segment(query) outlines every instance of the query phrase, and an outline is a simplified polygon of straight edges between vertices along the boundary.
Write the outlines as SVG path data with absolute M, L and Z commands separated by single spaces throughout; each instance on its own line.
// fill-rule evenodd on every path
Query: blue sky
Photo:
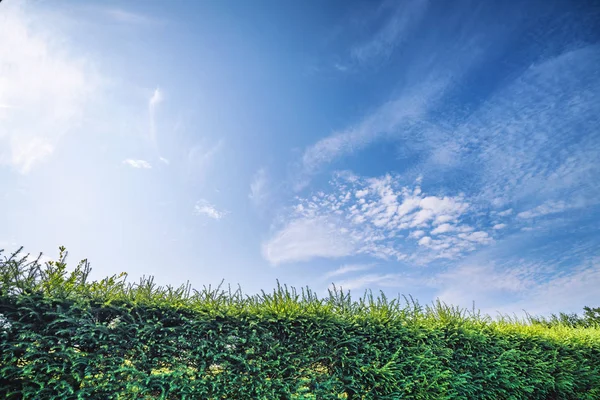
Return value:
M 581 312 L 584 305 L 597 306 L 600 299 L 600 43 L 599 9 L 592 2 L 298 1 L 204 1 L 86 2 L 8 0 L 0 4 L 0 180 L 0 248 L 56 256 L 59 245 L 69 248 L 71 262 L 88 257 L 95 279 L 127 270 L 130 281 L 153 274 L 159 284 L 217 285 L 222 280 L 249 295 L 274 289 L 276 280 L 298 288 L 308 286 L 323 297 L 333 282 L 358 299 L 367 288 L 395 299 L 399 294 L 412 295 L 422 303 L 440 300 L 489 313 Z

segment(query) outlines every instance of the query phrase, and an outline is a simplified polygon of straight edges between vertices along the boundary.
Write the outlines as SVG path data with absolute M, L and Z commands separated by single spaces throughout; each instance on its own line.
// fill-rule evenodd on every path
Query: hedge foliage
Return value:
M 388 301 L 383 293 L 375 300 L 371 293 L 355 302 L 341 290 L 329 291 L 329 298 L 319 299 L 307 288 L 301 295 L 278 284 L 273 293 L 243 297 L 241 293 L 207 288 L 200 292 L 185 285 L 179 288 L 157 287 L 151 278 L 142 278 L 138 284 L 126 283 L 126 273 L 89 282 L 90 264 L 84 260 L 72 271 L 66 271 L 66 251 L 62 247 L 58 260 L 41 266 L 37 260 L 30 262 L 16 253 L 0 261 L 0 399 L 399 399 L 600 399 L 600 330 L 598 326 L 572 327 L 560 323 L 542 324 L 505 317 L 497 320 L 438 302 L 424 308 L 412 299 Z

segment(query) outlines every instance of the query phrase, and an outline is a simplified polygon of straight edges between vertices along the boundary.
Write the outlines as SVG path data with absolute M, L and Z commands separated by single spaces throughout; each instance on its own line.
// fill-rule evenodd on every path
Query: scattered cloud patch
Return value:
M 456 226 L 446 223 L 443 224 L 438 226 L 430 232 L 432 233 L 430 234 L 436 235 L 444 233 L 452 232 L 456 230 Z
M 125 164 L 131 167 L 139 169 L 148 169 L 152 168 L 150 164 L 147 161 L 143 160 L 127 159 L 123 161 L 123 164 Z
M 452 259 L 459 258 L 479 247 L 494 242 L 488 232 L 466 224 L 463 220 L 474 215 L 463 195 L 449 196 L 439 196 L 424 194 L 418 182 L 411 185 L 402 184 L 400 178 L 387 175 L 377 178 L 362 178 L 349 174 L 338 174 L 331 182 L 331 191 L 327 193 L 321 191 L 305 198 L 297 198 L 296 204 L 291 207 L 287 220 L 292 222 L 278 233 L 276 237 L 283 236 L 290 227 L 308 226 L 315 221 L 327 220 L 331 224 L 327 232 L 344 231 L 346 246 L 344 255 L 354 255 L 363 254 L 382 259 L 408 260 L 418 262 L 439 258 Z M 270 248 L 276 248 L 281 241 L 270 240 Z M 303 258 L 308 259 L 312 258 L 312 253 L 308 252 Z M 295 251 L 300 252 L 302 248 L 294 247 Z M 327 252 L 321 251 L 322 256 L 326 256 Z M 296 237 L 286 236 L 291 240 Z
M 362 190 L 358 190 L 355 192 L 355 196 L 358 198 L 361 198 L 365 196 L 369 193 L 368 189 L 364 189 Z
M 500 207 L 508 204 L 552 199 L 575 198 L 595 199 L 600 197 L 600 186 L 594 183 L 600 171 L 600 136 L 597 129 L 597 116 L 600 111 L 600 99 L 596 94 L 600 89 L 600 76 L 596 67 L 600 61 L 600 45 L 588 45 L 566 50 L 562 53 L 532 65 L 511 82 L 501 87 L 488 98 L 476 112 L 440 124 L 436 121 L 428 121 L 425 141 L 430 148 L 430 162 L 420 168 L 435 170 L 470 169 L 479 187 L 479 200 Z M 564 208 L 564 204 L 547 204 L 540 209 L 521 213 L 519 217 L 524 219 L 556 212 Z M 436 150 L 453 148 L 454 165 L 441 165 L 433 159 Z M 508 216 L 513 211 L 509 209 L 496 214 L 500 216 Z
M 507 225 L 503 223 L 499 223 L 501 224 L 495 224 L 493 227 L 494 230 L 499 230 L 504 229 Z
M 220 220 L 228 214 L 228 212 L 219 210 L 213 205 L 207 201 L 201 198 L 196 204 L 194 208 L 194 213 L 197 215 L 202 215 L 216 220 Z
M 498 212 L 495 214 L 501 217 L 504 217 L 512 214 L 513 210 L 512 208 L 510 209 L 508 209 L 501 212 Z

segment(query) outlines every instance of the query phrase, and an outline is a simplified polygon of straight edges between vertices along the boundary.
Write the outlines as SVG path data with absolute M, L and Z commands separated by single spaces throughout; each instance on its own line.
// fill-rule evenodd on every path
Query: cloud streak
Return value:
M 109 17 L 115 21 L 126 24 L 141 25 L 155 24 L 158 22 L 154 19 L 141 14 L 132 12 L 117 8 L 112 8 L 110 9 L 106 9 L 105 12 Z
M 268 190 L 267 185 L 268 181 L 267 174 L 265 168 L 260 168 L 255 174 L 250 185 L 250 192 L 248 196 L 249 198 L 254 204 L 256 206 L 262 205 L 266 200 L 268 196 Z
M 348 265 L 344 265 L 335 270 L 325 274 L 322 278 L 324 280 L 330 279 L 330 278 L 348 274 L 349 273 L 363 271 L 371 269 L 376 265 L 373 264 L 350 264 Z
M 535 218 L 547 215 L 552 214 L 560 213 L 572 207 L 572 206 L 563 201 L 548 201 L 543 204 L 530 210 L 518 213 L 517 216 L 518 218 L 527 219 Z
M 133 168 L 140 169 L 150 169 L 153 167 L 148 162 L 144 160 L 127 159 L 123 161 L 123 164 L 127 165 Z
M 149 116 L 149 139 L 154 149 L 158 151 L 157 135 L 156 128 L 156 114 L 158 106 L 163 102 L 163 95 L 160 89 L 156 88 L 153 93 L 148 102 Z
M 341 157 L 361 150 L 374 142 L 383 138 L 387 138 L 401 129 L 406 132 L 412 132 L 420 119 L 424 118 L 429 108 L 442 94 L 448 82 L 444 78 L 427 82 L 409 90 L 405 95 L 384 105 L 356 125 L 335 133 L 317 142 L 305 150 L 301 159 L 299 176 L 294 187 L 298 192 L 308 185 L 312 176 L 317 173 L 325 166 Z

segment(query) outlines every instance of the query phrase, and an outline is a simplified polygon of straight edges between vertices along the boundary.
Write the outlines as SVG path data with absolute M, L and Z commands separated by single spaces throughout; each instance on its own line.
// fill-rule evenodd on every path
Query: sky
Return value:
M 153 275 L 157 284 L 215 288 L 221 282 L 250 295 L 273 291 L 277 283 L 313 290 L 321 299 L 334 285 L 358 300 L 368 290 L 392 299 L 410 295 L 425 305 L 437 299 L 494 316 L 580 312 L 584 306 L 600 306 L 600 23 L 600 4 L 589 1 L 316 1 L 129 1 L 5 0 L 0 6 L 0 247 L 10 252 L 23 245 L 26 252 L 56 259 L 59 246 L 66 245 L 72 267 L 83 257 L 91 262 L 93 280 L 126 271 L 131 282 Z

